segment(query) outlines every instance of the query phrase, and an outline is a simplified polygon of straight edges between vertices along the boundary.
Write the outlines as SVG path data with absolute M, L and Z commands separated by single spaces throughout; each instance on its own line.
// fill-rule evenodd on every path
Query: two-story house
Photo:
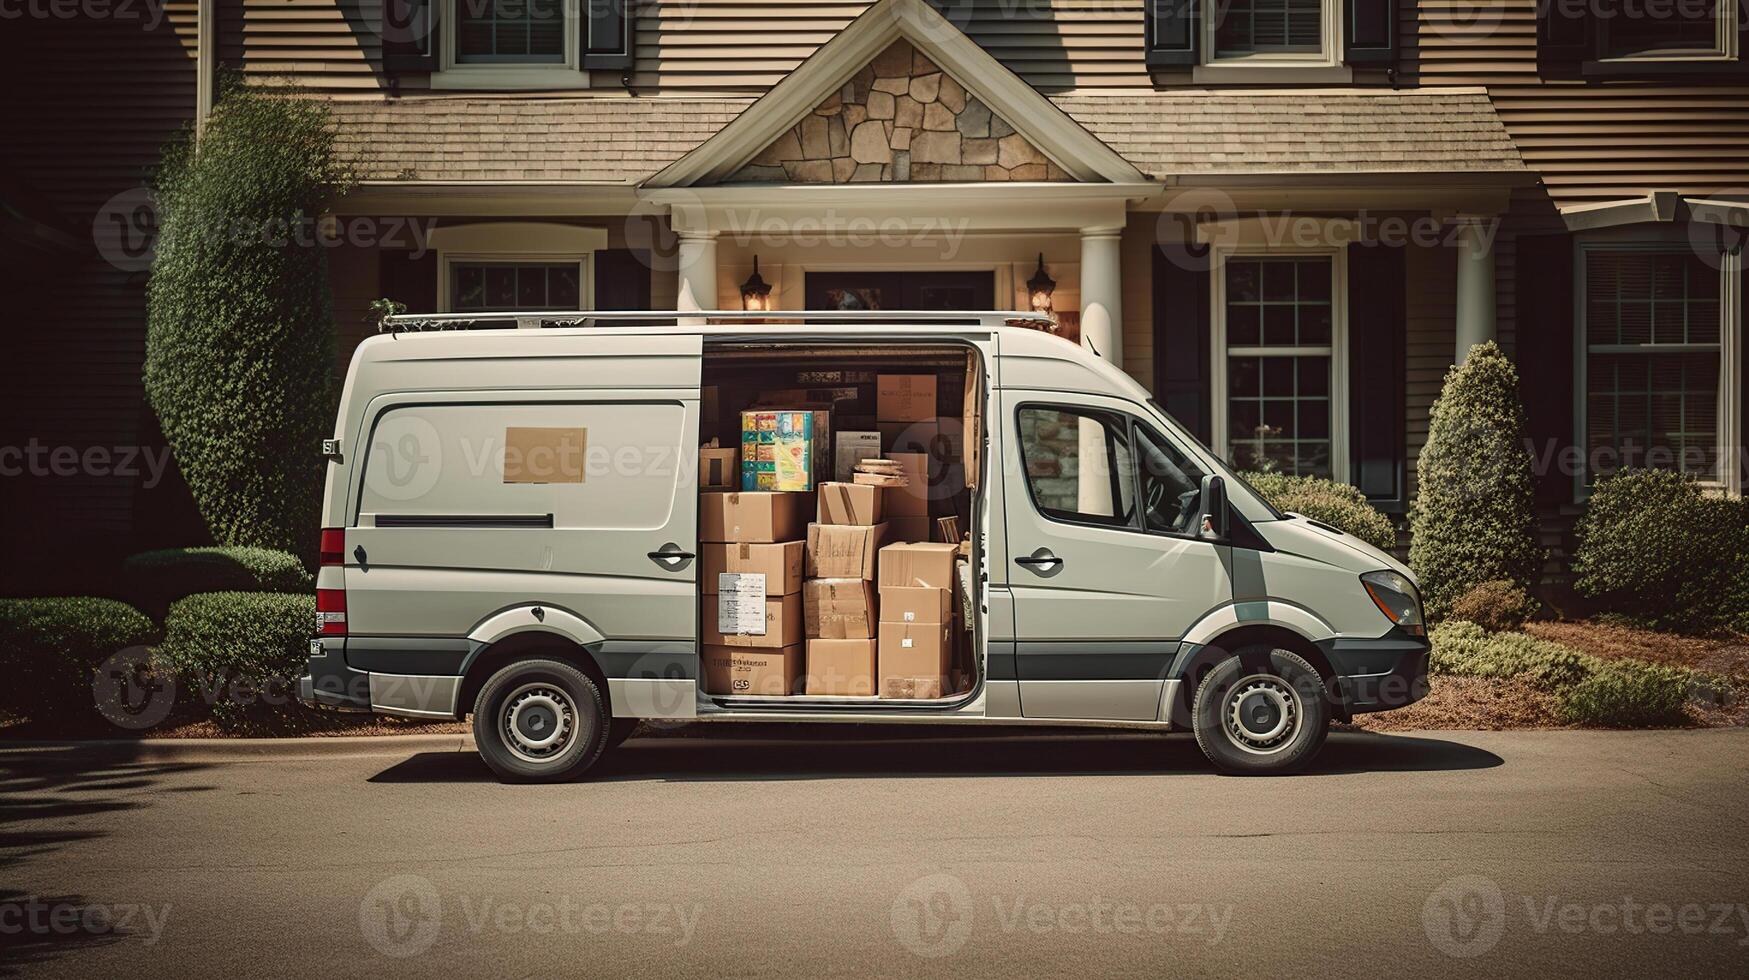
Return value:
M 28 231 L 6 232 L 6 250 L 32 254 L 8 397 L 20 402 L 5 439 L 70 444 L 151 439 L 138 394 L 143 338 L 140 272 L 114 260 L 151 142 L 207 108 L 219 66 L 331 100 L 342 148 L 366 179 L 334 208 L 342 234 L 330 257 L 342 357 L 369 330 L 368 303 L 385 295 L 419 311 L 593 308 L 1052 308 L 1064 329 L 1137 377 L 1181 420 L 1237 463 L 1345 479 L 1391 511 L 1407 506 L 1431 405 L 1446 370 L 1475 343 L 1497 338 L 1519 361 L 1550 513 L 1581 498 L 1589 481 L 1620 464 L 1678 466 L 1736 492 L 1743 486 L 1744 231 L 1749 216 L 1749 48 L 1742 0 L 883 0 L 218 0 L 163 8 L 163 23 L 118 42 L 113 25 L 49 24 L 21 51 L 3 201 L 17 221 L 82 237 L 96 216 L 103 259 L 81 243 L 57 251 Z M 112 481 L 48 475 L 5 480 L 7 529 L 74 524 L 113 535 L 147 527 L 178 504 Z

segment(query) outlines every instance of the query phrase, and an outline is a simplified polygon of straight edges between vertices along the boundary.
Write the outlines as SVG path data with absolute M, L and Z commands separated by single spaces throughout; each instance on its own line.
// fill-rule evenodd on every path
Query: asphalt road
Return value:
M 1407 975 L 1742 976 L 1749 961 L 1749 733 L 1741 730 L 1612 734 L 1576 732 L 1334 736 L 1311 775 L 1274 780 L 1214 776 L 1185 735 L 909 731 L 850 739 L 827 727 L 770 738 L 733 728 L 711 738 L 634 738 L 589 783 L 541 787 L 498 786 L 474 756 L 458 752 L 230 763 L 98 763 L 60 754 L 0 755 L 0 972 L 31 976 L 731 976 L 1252 976 Z

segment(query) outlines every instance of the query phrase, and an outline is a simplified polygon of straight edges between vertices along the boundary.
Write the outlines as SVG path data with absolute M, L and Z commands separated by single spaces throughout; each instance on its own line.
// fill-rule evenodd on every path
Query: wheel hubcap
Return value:
M 570 700 L 564 692 L 549 684 L 535 683 L 520 687 L 505 700 L 502 716 L 502 728 L 508 749 L 519 758 L 531 762 L 546 762 L 563 752 L 570 742 L 574 727 L 574 714 Z
M 1226 729 L 1232 742 L 1241 749 L 1257 754 L 1267 754 L 1280 748 L 1290 741 L 1299 728 L 1302 716 L 1298 694 L 1283 679 L 1268 675 L 1253 675 L 1235 684 L 1226 700 L 1224 715 Z

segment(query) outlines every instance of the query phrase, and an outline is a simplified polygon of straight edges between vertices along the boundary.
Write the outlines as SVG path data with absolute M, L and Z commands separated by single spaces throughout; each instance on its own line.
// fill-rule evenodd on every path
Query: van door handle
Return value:
M 1019 564 L 1047 572 L 1051 571 L 1063 565 L 1063 560 L 1053 554 L 1047 549 L 1041 548 L 1029 556 L 1016 557 L 1015 562 Z
M 647 552 L 649 558 L 665 568 L 671 570 L 678 570 L 682 568 L 696 556 L 692 553 L 679 550 L 678 545 L 668 544 L 661 550 Z

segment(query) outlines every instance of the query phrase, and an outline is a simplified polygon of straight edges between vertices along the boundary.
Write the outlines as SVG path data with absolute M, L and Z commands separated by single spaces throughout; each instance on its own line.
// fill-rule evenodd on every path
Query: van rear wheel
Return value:
M 1320 675 L 1305 659 L 1290 651 L 1261 645 L 1241 649 L 1213 667 L 1197 690 L 1193 708 L 1193 725 L 1198 746 L 1220 770 L 1234 774 L 1285 774 L 1302 770 L 1326 741 L 1330 716 L 1328 692 Z
M 483 759 L 499 778 L 507 782 L 557 782 L 576 778 L 592 767 L 607 746 L 608 725 L 601 692 L 593 680 L 570 664 L 545 658 L 514 661 L 494 673 L 482 688 L 473 709 L 474 740 Z

